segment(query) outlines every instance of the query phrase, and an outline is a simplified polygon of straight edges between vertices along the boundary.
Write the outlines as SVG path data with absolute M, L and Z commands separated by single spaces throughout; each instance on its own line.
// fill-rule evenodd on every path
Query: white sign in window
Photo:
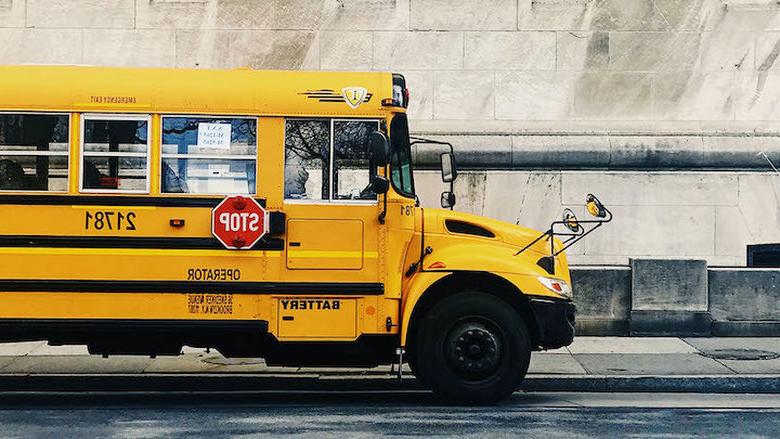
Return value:
M 200 148 L 214 149 L 230 151 L 231 143 L 231 134 L 232 128 L 230 124 L 212 123 L 198 123 L 198 129 L 197 146 Z

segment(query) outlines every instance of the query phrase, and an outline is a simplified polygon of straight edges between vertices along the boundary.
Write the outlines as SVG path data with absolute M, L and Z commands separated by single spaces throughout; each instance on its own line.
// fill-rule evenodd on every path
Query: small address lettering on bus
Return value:
M 190 314 L 199 314 L 220 315 L 233 314 L 233 294 L 188 294 L 188 309 Z
M 336 299 L 280 299 L 280 303 L 282 304 L 283 310 L 340 310 L 340 300 Z
M 190 268 L 187 272 L 187 281 L 239 281 L 241 277 L 241 273 L 239 269 L 223 268 L 216 268 L 212 269 L 208 268 Z

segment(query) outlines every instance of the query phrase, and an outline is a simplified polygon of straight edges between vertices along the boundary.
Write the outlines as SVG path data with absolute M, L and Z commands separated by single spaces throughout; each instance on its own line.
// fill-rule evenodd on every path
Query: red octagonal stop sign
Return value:
M 228 196 L 212 210 L 212 233 L 227 249 L 251 249 L 268 231 L 268 223 L 267 212 L 254 198 L 242 196 Z

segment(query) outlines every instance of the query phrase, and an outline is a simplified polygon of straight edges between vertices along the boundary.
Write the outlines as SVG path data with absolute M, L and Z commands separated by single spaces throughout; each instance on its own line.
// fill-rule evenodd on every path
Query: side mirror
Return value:
M 377 194 L 384 194 L 388 192 L 390 184 L 388 179 L 382 176 L 377 175 L 373 175 L 370 182 L 370 187 L 373 192 Z
M 369 160 L 372 167 L 386 166 L 388 161 L 388 153 L 389 141 L 385 134 L 379 131 L 375 131 L 370 135 L 369 148 L 368 155 L 369 153 Z
M 576 216 L 572 210 L 566 207 L 563 212 L 562 221 L 566 228 L 570 230 L 571 232 L 575 233 L 579 232 L 581 227 Z
M 449 153 L 442 153 L 440 157 L 441 159 L 441 163 L 442 181 L 446 183 L 450 183 L 454 181 L 457 177 L 457 171 L 455 162 L 453 154 L 448 152 Z
M 593 216 L 599 218 L 604 218 L 608 215 L 606 209 L 600 201 L 592 194 L 588 194 L 586 197 L 586 207 L 589 213 Z
M 368 154 L 369 156 L 369 181 L 371 191 L 377 194 L 384 194 L 388 192 L 390 184 L 388 179 L 382 176 L 377 173 L 377 167 L 383 167 L 387 165 L 388 159 L 388 148 L 389 142 L 385 134 L 379 131 L 376 131 L 370 134 Z
M 449 191 L 447 191 L 442 193 L 441 198 L 441 207 L 447 209 L 452 209 L 456 203 L 456 198 L 454 193 Z

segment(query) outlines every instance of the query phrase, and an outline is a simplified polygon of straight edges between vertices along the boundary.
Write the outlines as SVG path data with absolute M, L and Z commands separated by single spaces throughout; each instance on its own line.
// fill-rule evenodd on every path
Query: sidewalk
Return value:
M 202 349 L 186 348 L 180 357 L 148 357 L 114 356 L 107 358 L 89 355 L 83 346 L 49 346 L 42 342 L 0 344 L 0 391 L 33 390 L 105 390 L 130 389 L 225 390 L 319 389 L 326 388 L 346 390 L 386 389 L 417 389 L 421 386 L 407 373 L 401 383 L 390 374 L 390 367 L 368 369 L 267 367 L 261 359 L 226 359 L 215 351 L 207 352 Z M 780 393 L 780 338 L 692 338 L 578 337 L 572 345 L 558 350 L 534 353 L 524 388 L 530 390 L 648 391 L 758 392 Z

